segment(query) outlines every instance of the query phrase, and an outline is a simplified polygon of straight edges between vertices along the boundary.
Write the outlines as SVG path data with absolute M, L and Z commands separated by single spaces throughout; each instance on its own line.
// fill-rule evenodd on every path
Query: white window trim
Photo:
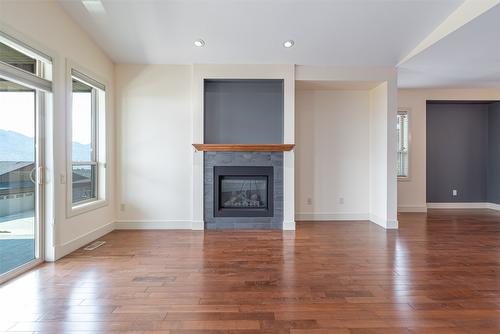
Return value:
M 401 112 L 405 112 L 407 113 L 408 121 L 408 175 L 406 176 L 397 176 L 398 182 L 407 182 L 411 181 L 411 176 L 412 170 L 411 165 L 412 157 L 411 159 L 412 145 L 412 121 L 411 112 L 412 114 L 411 108 L 407 108 L 403 107 L 404 108 L 398 108 L 398 113 Z
M 109 205 L 109 191 L 110 177 L 107 166 L 107 161 L 109 149 L 109 143 L 107 134 L 109 130 L 109 125 L 108 118 L 110 107 L 109 91 L 105 90 L 105 99 L 104 112 L 98 109 L 96 131 L 98 131 L 96 144 L 99 148 L 96 152 L 98 156 L 96 157 L 98 173 L 97 183 L 97 199 L 95 200 L 78 203 L 74 205 L 72 199 L 72 167 L 73 163 L 72 154 L 72 84 L 73 70 L 78 72 L 105 87 L 109 87 L 108 81 L 68 59 L 66 62 L 66 106 L 68 111 L 66 115 L 66 214 L 67 218 L 73 217 L 78 215 L 105 207 Z

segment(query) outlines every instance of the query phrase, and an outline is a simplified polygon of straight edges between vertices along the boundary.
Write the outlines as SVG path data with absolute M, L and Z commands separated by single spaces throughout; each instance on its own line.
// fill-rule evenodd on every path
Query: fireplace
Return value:
M 283 171 L 283 152 L 260 152 L 222 151 L 206 151 L 204 155 L 204 195 L 203 199 L 204 221 L 206 230 L 226 230 L 239 229 L 243 230 L 282 229 L 283 225 L 284 200 Z
M 274 217 L 274 171 L 272 166 L 214 166 L 214 180 L 213 184 L 214 188 L 214 198 L 213 202 L 214 206 L 214 217 Z

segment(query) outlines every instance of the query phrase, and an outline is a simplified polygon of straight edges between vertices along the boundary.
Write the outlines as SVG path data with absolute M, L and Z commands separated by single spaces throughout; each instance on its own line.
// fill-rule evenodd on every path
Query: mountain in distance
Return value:
M 0 129 L 0 161 L 34 161 L 34 139 L 19 133 Z M 89 160 L 90 145 L 74 142 L 72 143 L 73 151 L 73 159 L 79 161 L 85 161 Z
M 4 130 L 0 129 L 0 161 L 34 161 L 34 155 L 33 138 L 26 136 L 16 132 Z

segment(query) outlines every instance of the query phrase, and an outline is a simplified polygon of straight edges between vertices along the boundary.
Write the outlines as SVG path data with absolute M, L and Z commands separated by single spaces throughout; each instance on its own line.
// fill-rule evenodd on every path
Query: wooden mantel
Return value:
M 199 151 L 237 151 L 241 152 L 245 151 L 264 152 L 279 152 L 290 151 L 295 148 L 295 144 L 191 144 Z

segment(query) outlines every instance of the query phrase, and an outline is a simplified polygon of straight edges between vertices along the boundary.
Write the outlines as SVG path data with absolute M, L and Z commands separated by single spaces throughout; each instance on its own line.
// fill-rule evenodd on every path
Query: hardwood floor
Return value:
M 453 334 L 500 333 L 500 215 L 492 211 L 433 211 L 428 214 L 404 214 L 400 216 L 400 230 L 386 231 L 372 223 L 364 222 L 299 223 L 296 232 L 263 231 L 237 232 L 151 231 L 115 231 L 102 238 L 107 244 L 91 252 L 79 250 L 54 264 L 45 264 L 0 287 L 0 331 L 15 331 L 53 333 L 96 332 L 104 333 L 121 332 L 186 334 L 190 333 L 337 334 L 391 333 Z

